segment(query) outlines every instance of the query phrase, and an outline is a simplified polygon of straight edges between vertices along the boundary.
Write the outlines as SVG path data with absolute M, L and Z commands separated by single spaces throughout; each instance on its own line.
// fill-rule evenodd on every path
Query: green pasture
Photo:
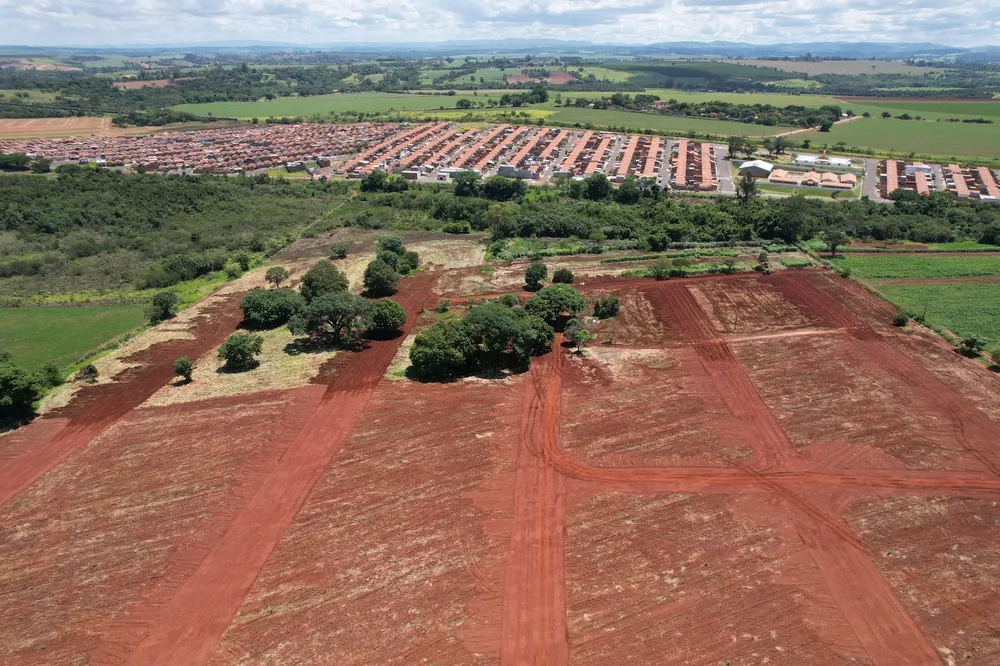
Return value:
M 832 259 L 837 265 L 849 268 L 853 276 L 863 279 L 875 281 L 889 279 L 908 279 L 954 277 L 1000 276 L 1000 256 L 970 253 L 966 256 L 943 256 L 927 253 L 910 255 L 889 253 L 865 253 L 863 254 L 840 255 Z
M 1000 119 L 1000 100 L 994 101 L 897 101 L 891 99 L 863 101 L 864 106 L 871 106 L 891 111 L 914 113 L 927 117 L 935 116 L 948 117 L 980 117 L 994 119 Z M 844 105 L 853 104 L 845 101 Z
M 828 132 L 813 131 L 795 135 L 796 140 L 810 139 L 814 146 L 825 144 L 832 146 L 842 140 L 849 146 L 906 154 L 911 152 L 944 156 L 1000 158 L 1000 124 L 986 125 L 925 121 L 905 121 L 890 119 L 870 118 L 836 125 Z
M 973 336 L 985 340 L 988 348 L 996 348 L 1000 343 L 1000 283 L 968 283 L 960 284 L 915 286 L 903 285 L 889 285 L 878 287 L 896 306 L 919 315 L 925 313 L 926 321 L 934 325 L 945 328 L 960 337 Z
M 631 131 L 651 130 L 664 132 L 705 133 L 720 135 L 769 136 L 792 129 L 784 127 L 770 127 L 754 124 L 679 116 L 671 116 L 630 112 L 569 107 L 558 110 L 548 118 L 553 122 L 589 124 L 601 127 L 623 127 Z
M 270 101 L 240 102 L 223 102 L 179 105 L 172 108 L 177 110 L 204 116 L 247 118 L 285 117 L 353 111 L 368 112 L 381 112 L 405 110 L 454 109 L 456 103 L 462 96 L 373 93 L 338 93 L 325 95 L 300 97 L 280 97 Z M 467 96 L 473 100 L 484 99 L 491 96 L 499 98 L 502 93 L 487 94 L 480 91 L 478 97 Z
M 144 320 L 144 307 L 136 305 L 125 306 L 0 308 L 0 349 L 11 353 L 15 361 L 32 370 L 41 368 L 45 363 L 52 362 L 63 368 L 70 366 L 88 352 L 97 348 L 118 336 L 142 324 Z

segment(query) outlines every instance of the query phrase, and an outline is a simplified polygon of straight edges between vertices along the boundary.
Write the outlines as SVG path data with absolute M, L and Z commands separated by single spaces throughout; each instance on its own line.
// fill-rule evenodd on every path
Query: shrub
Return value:
M 349 282 L 345 275 L 328 261 L 321 261 L 315 265 L 303 276 L 300 291 L 307 303 L 322 295 L 329 293 L 346 292 L 349 286 Z
M 555 283 L 570 284 L 574 282 L 574 275 L 568 268 L 558 268 L 553 274 L 552 282 Z
M 280 287 L 281 283 L 289 278 L 289 272 L 284 267 L 278 266 L 272 266 L 267 271 L 265 275 L 265 280 L 276 288 Z
M 99 373 L 96 367 L 92 364 L 88 364 L 81 368 L 76 374 L 76 379 L 92 384 L 95 383 L 99 376 Z
M 959 349 L 962 354 L 968 357 L 973 358 L 979 356 L 982 350 L 984 345 L 983 341 L 973 336 L 969 336 L 961 339 Z
M 401 258 L 399 267 L 396 269 L 403 273 L 409 273 L 415 270 L 419 267 L 419 254 L 414 251 L 406 251 Z
M 391 252 L 397 255 L 401 255 L 405 252 L 405 248 L 400 237 L 394 236 L 381 236 L 377 242 L 377 250 L 380 252 Z
M 239 265 L 240 269 L 244 272 L 250 269 L 253 257 L 246 251 L 239 251 L 234 257 L 234 261 Z
M 228 337 L 224 343 L 219 347 L 218 357 L 226 361 L 226 367 L 236 370 L 245 370 L 253 368 L 258 364 L 256 357 L 262 351 L 263 338 L 259 335 L 250 334 L 242 332 L 236 332 Z
M 240 277 L 243 273 L 243 271 L 238 263 L 234 262 L 228 262 L 222 267 L 228 279 L 234 280 Z
M 898 312 L 894 317 L 892 321 L 893 325 L 900 327 L 906 326 L 911 318 L 910 314 L 903 312 Z
M 258 288 L 251 291 L 242 299 L 241 304 L 245 327 L 253 329 L 268 329 L 280 326 L 288 322 L 291 317 L 301 311 L 305 304 L 305 299 L 297 292 L 291 289 L 281 289 L 267 290 Z
M 546 279 L 548 273 L 546 264 L 540 262 L 534 262 L 527 267 L 525 273 L 525 283 L 528 288 L 535 291 L 541 287 L 541 281 Z
M 437 312 L 442 313 L 447 313 L 449 310 L 451 304 L 450 299 L 446 298 L 442 298 L 439 303 L 437 308 Z
M 369 311 L 369 303 L 362 297 L 344 292 L 331 292 L 318 297 L 306 307 L 304 314 L 307 329 L 313 336 L 328 333 L 332 336 L 334 344 L 340 344 L 345 336 L 352 339 L 356 332 L 364 328 L 364 321 Z
M 583 344 L 591 338 L 591 334 L 586 330 L 581 322 L 577 318 L 572 318 L 567 323 L 564 331 L 567 339 L 576 345 L 578 352 L 582 351 Z
M 49 362 L 44 365 L 40 373 L 41 379 L 46 387 L 55 387 L 61 385 L 64 380 L 62 370 L 55 363 Z
M 171 318 L 175 316 L 179 299 L 176 293 L 167 291 L 155 294 L 147 311 L 147 315 L 150 323 L 155 324 Z
M 182 357 L 174 360 L 173 368 L 175 376 L 181 376 L 186 383 L 190 383 L 192 380 L 192 374 L 195 367 L 194 363 L 188 357 Z
M 468 234 L 472 231 L 470 225 L 466 222 L 454 222 L 443 225 L 442 230 L 444 233 L 457 234 Z
M 520 305 L 521 301 L 520 297 L 515 294 L 507 294 L 495 299 L 495 302 L 499 303 L 508 307 L 515 307 Z
M 333 245 L 331 249 L 330 258 L 333 259 L 342 259 L 347 257 L 348 251 L 348 245 L 344 243 L 339 243 Z
M 385 251 L 379 251 L 376 256 L 376 260 L 384 262 L 398 272 L 403 272 L 400 268 L 400 264 L 402 260 L 402 256 L 393 252 Z
M 33 412 L 33 403 L 42 396 L 42 388 L 40 379 L 37 375 L 22 368 L 11 361 L 9 354 L 0 352 L 0 423 L 16 423 L 31 416 Z
M 673 262 L 667 257 L 660 257 L 650 268 L 648 272 L 649 276 L 659 280 L 663 280 L 669 277 L 674 267 Z
M 413 372 L 416 376 L 428 379 L 439 379 L 457 376 L 468 368 L 476 356 L 477 348 L 464 321 L 453 319 L 436 323 L 419 333 L 416 337 L 409 354 Z
M 545 287 L 532 296 L 525 304 L 525 310 L 529 313 L 539 317 L 551 325 L 555 323 L 559 316 L 563 313 L 568 313 L 573 316 L 584 310 L 586 303 L 585 299 L 573 288 L 567 285 L 560 284 Z
M 619 298 L 611 296 L 597 300 L 594 305 L 594 316 L 600 319 L 607 319 L 617 316 L 620 306 Z
M 376 259 L 369 263 L 365 270 L 364 277 L 364 285 L 366 293 L 370 296 L 375 297 L 379 297 L 388 296 L 395 293 L 400 277 L 399 273 L 388 264 L 380 259 Z
M 403 327 L 407 320 L 407 314 L 403 307 L 391 299 L 382 299 L 370 304 L 366 326 L 367 330 L 384 332 L 397 330 Z

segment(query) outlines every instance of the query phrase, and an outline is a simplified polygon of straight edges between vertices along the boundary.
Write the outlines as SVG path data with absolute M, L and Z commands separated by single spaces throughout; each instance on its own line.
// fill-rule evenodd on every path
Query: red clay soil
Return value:
M 173 361 L 182 356 L 197 358 L 223 341 L 235 329 L 241 318 L 239 307 L 240 294 L 234 294 L 218 305 L 207 308 L 190 329 L 193 339 L 175 340 L 155 345 L 124 360 L 138 366 L 125 370 L 113 383 L 84 387 L 69 406 L 37 420 L 18 432 L 16 441 L 0 450 L 0 505 L 6 503 L 53 467 L 87 444 L 145 400 L 174 377 Z M 52 422 L 60 423 L 62 427 L 52 428 Z
M 203 663 L 208 659 L 279 540 L 331 459 L 338 453 L 360 417 L 376 385 L 384 374 L 404 337 L 403 335 L 391 340 L 374 341 L 342 367 L 333 377 L 317 408 L 279 462 L 263 481 L 250 501 L 233 520 L 227 533 L 212 549 L 184 584 L 162 608 L 157 619 L 128 662 L 134 664 L 180 664 Z M 425 272 L 405 281 L 396 300 L 409 314 L 404 334 L 410 330 L 431 289 L 437 275 Z

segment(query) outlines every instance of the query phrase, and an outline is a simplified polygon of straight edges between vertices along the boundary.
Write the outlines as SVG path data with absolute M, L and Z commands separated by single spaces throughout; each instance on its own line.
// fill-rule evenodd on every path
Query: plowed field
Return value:
M 580 289 L 589 297 L 616 294 L 623 300 L 619 317 L 600 323 L 583 354 L 572 353 L 561 338 L 523 374 L 429 384 L 385 375 L 406 336 L 372 342 L 357 352 L 341 351 L 309 385 L 158 406 L 148 398 L 170 381 L 170 362 L 179 355 L 196 357 L 213 349 L 238 323 L 232 300 L 204 312 L 189 337 L 149 347 L 115 383 L 86 388 L 67 406 L 0 440 L 0 663 L 260 664 L 692 664 L 883 665 L 1000 664 L 1000 550 L 995 544 L 1000 515 L 1000 377 L 951 351 L 929 332 L 894 328 L 892 307 L 826 270 L 786 270 L 775 274 L 668 280 L 591 278 Z M 396 298 L 408 312 L 407 334 L 445 292 L 458 304 L 481 289 L 463 279 L 477 269 L 464 263 L 407 277 Z

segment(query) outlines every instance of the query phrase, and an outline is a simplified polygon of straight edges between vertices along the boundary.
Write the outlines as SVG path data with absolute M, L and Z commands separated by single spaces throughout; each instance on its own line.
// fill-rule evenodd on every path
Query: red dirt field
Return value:
M 73 117 L 71 118 L 40 118 L 18 119 L 0 119 L 0 138 L 5 139 L 38 138 L 105 134 L 111 127 L 111 119 L 99 117 Z
M 1000 489 L 1000 379 L 921 330 L 901 331 L 890 325 L 892 307 L 826 270 L 788 270 L 771 275 L 725 276 L 663 281 L 604 278 L 586 281 L 588 297 L 615 293 L 623 299 L 620 317 L 602 323 L 583 356 L 556 342 L 526 373 L 426 384 L 385 374 L 404 337 L 377 342 L 357 353 L 341 352 L 313 386 L 163 407 L 137 407 L 143 400 L 92 387 L 62 413 L 0 440 L 0 484 L 15 460 L 22 469 L 0 510 L 0 663 L 268 664 L 402 664 L 423 663 L 586 664 L 973 665 L 1000 663 L 1000 551 L 995 547 Z M 433 302 L 440 270 L 405 279 L 397 298 L 410 314 L 407 331 Z M 31 440 L 48 441 L 95 409 L 104 431 L 30 459 Z M 169 380 L 140 373 L 143 393 Z

